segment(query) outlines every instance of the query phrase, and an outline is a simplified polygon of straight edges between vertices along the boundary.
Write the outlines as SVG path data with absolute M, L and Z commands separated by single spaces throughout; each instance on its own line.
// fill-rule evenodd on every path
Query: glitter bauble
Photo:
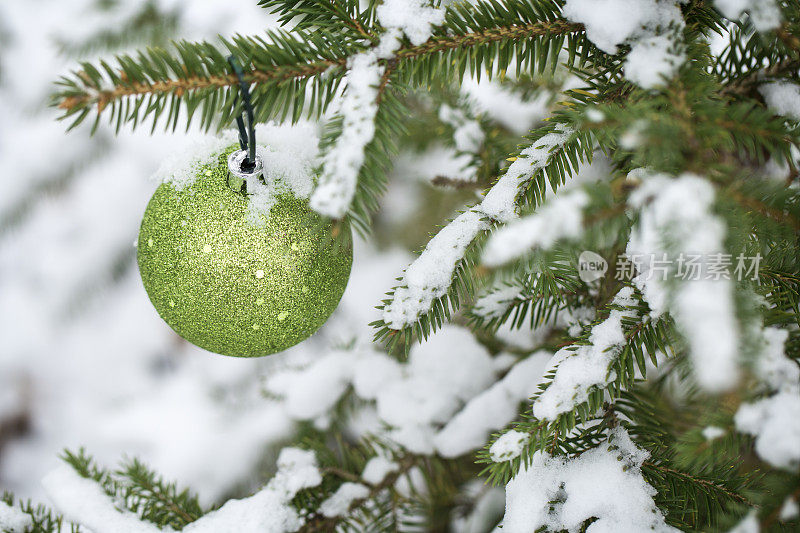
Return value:
M 288 195 L 278 197 L 263 225 L 255 225 L 248 217 L 248 197 L 227 187 L 227 154 L 223 154 L 212 164 L 200 167 L 195 182 L 179 190 L 169 183 L 161 184 L 145 210 L 138 241 L 138 263 L 143 284 L 155 308 L 168 325 L 186 340 L 207 350 L 228 356 L 251 357 L 263 356 L 284 350 L 307 338 L 325 322 L 338 305 L 349 278 L 352 260 L 352 233 L 346 224 L 335 225 L 310 210 L 307 201 Z

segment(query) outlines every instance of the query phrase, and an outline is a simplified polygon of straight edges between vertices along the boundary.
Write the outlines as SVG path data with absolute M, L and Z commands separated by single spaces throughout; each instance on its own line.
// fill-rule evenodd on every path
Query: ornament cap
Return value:
M 228 165 L 227 184 L 234 191 L 247 194 L 247 187 L 249 179 L 258 178 L 263 175 L 263 161 L 257 152 L 255 156 L 255 161 L 250 161 L 247 150 L 238 150 L 231 153 L 228 157 Z

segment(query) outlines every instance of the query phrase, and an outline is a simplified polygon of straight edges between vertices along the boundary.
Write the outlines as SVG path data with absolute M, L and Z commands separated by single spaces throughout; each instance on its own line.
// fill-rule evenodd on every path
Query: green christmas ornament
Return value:
M 285 350 L 312 335 L 335 310 L 348 282 L 352 261 L 352 236 L 347 224 L 333 224 L 310 209 L 307 202 L 288 194 L 278 196 L 265 223 L 260 226 L 248 219 L 248 196 L 238 190 L 244 190 L 247 182 L 228 173 L 228 150 L 211 164 L 200 167 L 195 181 L 181 190 L 166 182 L 156 190 L 145 211 L 138 240 L 138 263 L 143 284 L 155 308 L 168 325 L 186 340 L 207 350 L 228 356 L 257 357 Z

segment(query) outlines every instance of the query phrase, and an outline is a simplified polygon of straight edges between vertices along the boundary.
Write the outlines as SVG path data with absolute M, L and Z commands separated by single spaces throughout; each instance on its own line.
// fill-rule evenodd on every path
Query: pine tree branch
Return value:
M 163 508 L 179 518 L 182 523 L 174 525 L 182 526 L 195 521 L 202 516 L 202 512 L 196 499 L 190 497 L 187 491 L 176 494 L 175 486 L 170 484 L 165 485 L 162 480 L 158 479 L 155 474 L 147 469 L 142 463 L 134 459 L 125 469 L 118 471 L 117 475 L 127 479 L 129 483 L 128 491 L 141 497 L 145 503 L 144 507 L 153 507 L 150 498 L 154 498 Z M 181 497 L 193 508 L 192 513 L 178 502 Z
M 394 55 L 401 59 L 409 59 L 453 49 L 493 43 L 499 41 L 524 39 L 545 36 L 554 36 L 582 32 L 584 28 L 583 24 L 570 23 L 562 19 L 550 22 L 537 22 L 521 25 L 502 26 L 459 35 L 433 37 L 421 45 L 401 49 Z
M 679 471 L 648 460 L 643 462 L 642 466 L 651 468 L 680 478 L 703 487 L 725 495 L 729 498 L 740 503 L 753 507 L 753 503 L 745 497 L 724 487 L 712 481 L 694 476 L 688 473 Z
M 754 70 L 739 78 L 734 79 L 720 90 L 720 95 L 727 96 L 746 97 L 752 95 L 755 88 L 769 79 L 783 75 L 783 74 L 796 73 L 800 65 L 800 59 L 792 58 L 788 58 L 760 70 Z
M 53 104 L 63 111 L 62 119 L 78 115 L 72 126 L 83 121 L 91 110 L 96 110 L 98 117 L 109 108 L 117 111 L 117 126 L 124 122 L 137 124 L 142 106 L 144 115 L 154 114 L 156 119 L 165 106 L 170 108 L 170 117 L 177 119 L 176 106 L 184 99 L 191 110 L 213 99 L 215 111 L 222 113 L 221 123 L 232 119 L 234 102 L 229 92 L 238 85 L 238 78 L 231 73 L 222 54 L 208 43 L 181 43 L 175 45 L 179 54 L 175 58 L 162 49 L 152 49 L 135 57 L 121 55 L 115 68 L 102 61 L 100 68 L 85 63 L 82 70 L 58 82 L 61 88 L 54 97 Z M 315 92 L 318 98 L 325 94 L 328 98 L 309 107 L 321 111 L 327 104 L 333 92 L 332 84 L 342 78 L 349 57 L 366 49 L 363 44 L 333 36 L 322 37 L 298 31 L 292 33 L 270 32 L 271 40 L 238 38 L 235 43 L 227 45 L 231 52 L 240 57 L 253 57 L 252 64 L 245 66 L 244 79 L 251 84 L 258 118 L 266 118 L 258 109 L 263 100 L 276 100 L 277 92 L 285 92 L 284 100 L 298 100 L 304 95 L 307 81 L 321 78 L 324 73 L 333 78 Z M 391 73 L 403 62 L 432 56 L 448 50 L 463 49 L 505 41 L 517 41 L 547 36 L 560 36 L 583 31 L 583 25 L 558 20 L 504 25 L 466 33 L 439 35 L 418 46 L 405 45 L 393 57 L 380 59 L 379 64 L 385 68 L 381 91 L 389 84 Z M 213 113 L 203 110 L 203 125 L 209 127 Z M 258 88 L 273 91 L 272 99 L 267 93 L 259 99 Z M 120 105 L 130 100 L 136 102 L 120 112 Z
M 774 208 L 755 198 L 743 194 L 736 190 L 728 190 L 727 193 L 732 199 L 746 209 L 755 211 L 766 217 L 770 218 L 780 223 L 789 225 L 796 230 L 800 232 L 800 221 L 795 218 L 790 214 Z
M 385 477 L 380 483 L 370 486 L 369 494 L 366 497 L 354 500 L 350 505 L 347 514 L 343 516 L 327 517 L 320 515 L 316 515 L 307 522 L 298 531 L 298 533 L 303 533 L 335 531 L 338 523 L 364 504 L 374 499 L 378 494 L 394 485 L 398 479 L 407 473 L 417 464 L 418 458 L 414 456 L 409 455 L 400 460 L 398 469 Z M 342 476 L 343 471 L 338 470 L 332 473 L 345 479 L 351 476 Z M 356 482 L 364 484 L 366 483 L 358 477 Z
M 259 0 L 258 5 L 268 10 L 271 14 L 279 16 L 279 22 L 283 25 L 291 24 L 295 27 L 301 28 L 322 29 L 330 31 L 345 31 L 352 29 L 359 35 L 369 39 L 374 38 L 374 34 L 365 27 L 374 12 L 374 4 L 369 4 L 364 11 L 360 11 L 360 2 L 356 0 Z
M 780 515 L 783 508 L 782 506 L 776 506 L 761 522 L 761 531 L 769 531 L 771 527 L 778 519 Z M 787 496 L 787 500 L 790 498 L 797 502 L 800 498 L 800 486 L 791 493 L 791 494 Z
M 792 30 L 791 26 L 784 22 L 776 31 L 776 35 L 781 42 L 788 48 L 793 51 L 795 55 L 800 55 L 800 38 Z
M 481 245 L 489 231 L 482 230 L 467 247 L 463 256 L 456 262 L 448 289 L 444 295 L 434 299 L 429 308 L 420 313 L 416 319 L 399 329 L 391 328 L 383 318 L 370 323 L 376 330 L 374 340 L 383 343 L 390 350 L 400 346 L 406 354 L 414 342 L 426 339 L 430 333 L 435 331 L 459 309 L 462 302 L 472 300 L 479 281 L 482 286 L 489 282 L 486 269 L 479 266 Z M 562 145 L 554 147 L 549 153 L 547 165 L 534 171 L 519 185 L 515 200 L 516 206 L 538 206 L 543 202 L 548 187 L 555 190 L 577 171 L 578 165 L 591 160 L 595 144 L 594 138 L 585 132 L 577 131 Z M 554 115 L 549 125 L 534 131 L 529 138 L 529 146 L 535 146 L 537 141 L 545 135 L 553 132 L 556 124 L 565 124 L 554 119 L 562 117 Z M 378 308 L 383 311 L 392 301 L 399 285 L 387 293 L 387 297 Z
M 58 108 L 63 110 L 68 114 L 87 105 L 95 106 L 100 114 L 110 103 L 127 97 L 149 95 L 174 95 L 181 98 L 186 92 L 207 89 L 229 88 L 238 85 L 239 81 L 235 74 L 220 76 L 197 76 L 153 82 L 142 82 L 130 81 L 121 73 L 124 81 L 110 89 L 99 90 L 93 93 L 87 91 L 84 95 L 65 96 L 58 101 Z M 305 78 L 320 74 L 332 67 L 345 65 L 346 59 L 321 61 L 276 68 L 269 71 L 254 69 L 245 73 L 244 78 L 246 82 L 256 85 L 272 81 L 286 82 L 298 78 Z

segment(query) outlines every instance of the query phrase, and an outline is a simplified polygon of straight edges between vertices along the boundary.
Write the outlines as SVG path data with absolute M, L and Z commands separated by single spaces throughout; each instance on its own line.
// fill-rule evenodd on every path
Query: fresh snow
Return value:
M 321 422 L 350 386 L 361 399 L 374 402 L 376 418 L 385 426 L 376 425 L 370 428 L 371 433 L 385 436 L 414 453 L 431 454 L 440 446 L 443 454 L 452 453 L 460 454 L 483 445 L 489 432 L 503 426 L 515 416 L 518 403 L 530 395 L 548 359 L 546 355 L 532 356 L 516 365 L 502 380 L 494 385 L 501 402 L 480 398 L 495 381 L 495 366 L 488 352 L 467 329 L 451 325 L 446 325 L 425 342 L 412 347 L 407 362 L 402 364 L 383 353 L 364 348 L 342 351 L 333 351 L 311 360 L 306 365 L 277 371 L 266 382 L 266 391 L 281 398 L 291 419 Z M 366 483 L 376 483 L 395 465 L 386 459 L 381 459 L 364 471 Z M 482 422 L 473 427 L 462 414 L 455 415 L 463 405 L 468 416 L 481 416 Z M 504 415 L 490 411 L 496 407 L 504 409 Z M 438 435 L 437 427 L 447 424 Z M 454 439 L 454 444 L 448 445 L 449 439 Z M 466 443 L 468 447 L 458 451 Z
M 329 518 L 346 515 L 354 501 L 367 498 L 370 493 L 369 489 L 363 484 L 350 482 L 345 482 L 329 497 L 320 504 L 319 511 L 325 516 Z
M 558 328 L 566 330 L 567 334 L 572 337 L 579 336 L 584 326 L 590 323 L 595 317 L 595 309 L 589 306 L 573 307 L 565 306 L 560 309 L 558 314 L 531 329 L 514 327 L 513 321 L 507 321 L 495 332 L 495 336 L 507 344 L 522 349 L 533 349 L 544 341 L 553 328 Z M 507 284 L 501 282 L 481 296 L 477 298 L 471 311 L 474 315 L 487 320 L 501 317 L 522 295 L 523 287 L 515 284 Z M 535 291 L 535 286 L 527 290 Z
M 439 109 L 439 117 L 442 122 L 453 128 L 453 141 L 455 145 L 456 153 L 464 159 L 464 163 L 457 173 L 446 176 L 453 180 L 468 182 L 474 182 L 477 178 L 478 167 L 473 161 L 475 155 L 480 149 L 486 136 L 480 124 L 476 119 L 470 116 L 462 108 L 454 108 L 443 104 Z
M 574 133 L 572 129 L 561 124 L 557 124 L 557 130 L 544 136 L 533 142 L 531 146 L 523 150 L 502 176 L 488 192 L 479 207 L 480 211 L 489 217 L 500 222 L 508 222 L 516 217 L 516 199 L 520 191 L 520 187 L 524 184 L 538 171 L 546 167 L 554 150 L 564 145 Z
M 725 435 L 726 431 L 722 428 L 715 426 L 707 426 L 701 432 L 703 437 L 708 441 L 712 441 L 717 439 Z
M 390 434 L 394 441 L 416 453 L 430 454 L 434 452 L 434 438 L 436 426 L 448 422 L 461 404 L 476 395 L 492 383 L 494 376 L 491 358 L 486 350 L 477 342 L 469 331 L 455 326 L 445 326 L 425 343 L 412 348 L 404 375 L 396 381 L 386 385 L 377 395 L 377 413 L 379 418 L 394 428 Z
M 374 121 L 378 110 L 377 97 L 380 80 L 385 68 L 378 63 L 379 58 L 376 51 L 370 50 L 356 55 L 348 60 L 348 71 L 345 77 L 346 92 L 342 98 L 339 111 L 342 117 L 342 130 L 334 145 L 323 157 L 323 169 L 317 186 L 311 198 L 311 207 L 322 214 L 334 218 L 341 218 L 346 214 L 356 189 L 357 178 L 364 161 L 366 145 L 372 140 L 375 130 Z
M 309 123 L 302 122 L 294 126 L 277 125 L 272 123 L 257 126 L 256 135 L 259 145 L 257 152 L 263 163 L 264 170 L 263 177 L 264 182 L 258 179 L 250 179 L 247 185 L 249 197 L 248 216 L 253 223 L 260 224 L 267 216 L 278 195 L 290 195 L 302 199 L 308 199 L 312 191 L 315 177 L 314 169 L 318 161 L 318 140 L 315 127 Z
M 583 219 L 582 210 L 588 202 L 588 197 L 584 191 L 578 189 L 555 196 L 541 206 L 532 214 L 513 221 L 493 232 L 482 253 L 482 263 L 490 267 L 497 267 L 518 258 L 534 248 L 550 249 L 559 239 L 578 239 L 583 233 Z
M 434 26 L 442 24 L 444 20 L 445 9 L 431 7 L 429 0 L 385 0 L 376 9 L 377 19 L 386 30 L 401 30 L 413 45 L 420 45 L 427 41 L 431 34 Z
M 277 373 L 268 378 L 266 384 L 267 391 L 283 397 L 283 401 L 287 414 L 295 420 L 313 420 L 327 413 L 339 399 L 352 380 L 351 353 L 335 351 L 319 358 L 306 367 L 295 369 L 288 369 Z
M 523 151 L 486 195 L 480 204 L 461 214 L 441 230 L 427 245 L 424 252 L 407 268 L 401 284 L 395 291 L 391 301 L 384 307 L 383 318 L 388 327 L 399 330 L 413 323 L 421 316 L 430 310 L 435 299 L 444 296 L 450 287 L 456 266 L 463 258 L 467 248 L 480 232 L 489 229 L 487 218 L 503 223 L 516 218 L 516 198 L 522 186 L 537 172 L 547 165 L 553 150 L 563 145 L 575 131 L 558 123 L 557 131 L 545 135 Z
M 403 284 L 396 289 L 391 302 L 386 305 L 383 311 L 383 319 L 390 328 L 398 330 L 414 322 L 431 308 L 435 299 L 444 296 L 449 289 L 454 271 L 469 245 L 482 230 L 488 229 L 489 225 L 479 211 L 474 208 L 461 214 L 430 240 L 422 254 L 407 268 L 403 278 Z
M 498 438 L 489 449 L 490 456 L 494 462 L 500 462 L 512 460 L 520 455 L 529 441 L 530 435 L 516 430 L 509 430 Z
M 474 164 L 473 157 L 470 153 L 460 152 L 454 147 L 444 146 L 435 142 L 423 151 L 419 152 L 411 149 L 402 150 L 394 160 L 389 186 L 389 195 L 396 188 L 404 187 L 402 198 L 388 198 L 382 212 L 385 217 L 388 213 L 394 215 L 398 210 L 395 204 L 401 201 L 405 203 L 413 203 L 413 199 L 409 202 L 408 196 L 419 196 L 419 190 L 405 190 L 412 181 L 419 181 L 431 184 L 436 178 L 445 177 L 454 182 L 475 182 L 477 168 Z M 412 214 L 405 210 L 391 220 L 401 220 Z
M 791 495 L 786 498 L 783 504 L 780 511 L 779 518 L 782 521 L 787 521 L 791 520 L 800 516 L 800 507 L 796 499 L 794 499 Z
M 610 54 L 617 54 L 619 45 L 631 41 L 641 36 L 650 34 L 658 27 L 665 28 L 669 23 L 682 24 L 682 16 L 676 0 L 567 0 L 562 12 L 568 19 L 585 25 L 588 38 L 600 49 Z
M 376 47 L 351 57 L 348 62 L 348 71 L 345 77 L 345 91 L 340 103 L 339 113 L 342 117 L 342 130 L 333 147 L 324 155 L 321 175 L 318 184 L 311 197 L 311 207 L 322 214 L 334 218 L 342 218 L 349 208 L 355 193 L 358 175 L 364 162 L 366 146 L 372 141 L 375 131 L 375 120 L 378 110 L 378 87 L 385 68 L 378 61 L 391 57 L 401 44 L 399 39 L 402 33 L 414 44 L 421 44 L 427 40 L 434 26 L 443 22 L 444 10 L 431 7 L 424 0 L 387 0 L 376 9 L 378 20 L 387 30 Z
M 278 471 L 269 483 L 260 491 L 250 497 L 239 500 L 229 500 L 220 508 L 207 514 L 183 528 L 186 533 L 217 533 L 221 531 L 236 531 L 242 533 L 280 533 L 294 531 L 303 524 L 303 520 L 289 502 L 302 489 L 317 486 L 322 480 L 313 452 L 292 448 L 283 448 L 277 461 Z M 123 510 L 105 493 L 96 481 L 79 476 L 71 467 L 64 465 L 49 474 L 42 482 L 56 508 L 63 513 L 68 520 L 88 527 L 95 533 L 152 533 L 174 531 L 170 528 L 160 528 L 149 522 L 144 521 L 129 511 Z
M 4 501 L 0 501 L 0 530 L 12 533 L 24 533 L 33 526 L 32 518 L 27 514 L 23 512 L 18 508 L 8 505 Z
M 758 31 L 766 31 L 777 28 L 781 22 L 781 14 L 775 0 L 714 0 L 715 6 L 727 17 L 731 19 L 738 19 L 745 11 L 749 14 L 751 22 Z
M 551 356 L 549 352 L 539 351 L 516 363 L 503 378 L 484 391 L 470 399 L 456 415 L 451 417 L 444 427 L 434 436 L 433 443 L 438 453 L 445 457 L 456 457 L 467 453 L 484 445 L 490 433 L 504 427 L 516 418 L 520 403 L 533 395 L 537 390 Z
M 389 474 L 399 471 L 399 465 L 395 462 L 384 456 L 379 454 L 368 461 L 364 468 L 361 477 L 365 482 L 374 485 L 379 485 Z
M 300 490 L 317 486 L 323 481 L 313 452 L 294 448 L 284 448 L 280 453 L 277 463 L 278 470 L 275 475 L 263 489 L 251 496 L 240 500 L 229 500 L 220 508 L 205 515 L 181 530 L 187 533 L 218 533 L 222 531 L 235 531 L 239 533 L 281 533 L 293 531 L 301 527 L 304 521 L 290 502 Z
M 755 435 L 755 449 L 759 456 L 774 466 L 791 470 L 796 469 L 800 463 L 800 388 L 782 390 L 769 397 L 750 403 L 745 403 L 740 406 L 735 416 L 735 421 L 738 431 Z
M 191 185 L 196 181 L 199 171 L 202 167 L 213 163 L 223 149 L 235 143 L 237 138 L 232 129 L 217 135 L 205 135 L 187 143 L 182 149 L 171 154 L 162 162 L 154 176 L 157 181 L 170 183 L 175 190 L 182 190 Z
M 773 390 L 779 390 L 800 385 L 800 366 L 793 360 L 786 356 L 784 348 L 789 335 L 788 331 L 773 327 L 767 327 L 762 330 L 762 345 L 755 363 L 755 370 L 761 381 L 766 384 Z
M 611 366 L 621 352 L 626 342 L 622 321 L 626 318 L 638 318 L 638 314 L 632 307 L 636 305 L 637 301 L 630 287 L 625 287 L 618 292 L 612 303 L 623 308 L 622 310 L 613 309 L 607 318 L 593 327 L 589 337 L 589 344 L 561 348 L 553 357 L 550 366 L 555 369 L 555 374 L 550 384 L 533 403 L 533 414 L 538 419 L 555 420 L 559 415 L 570 411 L 583 402 L 587 400 L 592 389 L 605 387 L 615 379 L 616 375 Z
M 442 105 L 439 109 L 439 119 L 444 123 L 452 127 L 454 131 L 453 140 L 458 151 L 463 152 L 477 152 L 480 148 L 484 140 L 485 135 L 478 121 L 470 117 L 461 109 L 451 107 L 447 105 Z
M 456 513 L 450 525 L 450 530 L 454 533 L 482 533 L 493 532 L 502 533 L 501 529 L 496 529 L 498 515 L 502 514 L 504 503 L 504 491 L 500 488 L 488 486 L 479 480 L 472 480 L 465 485 L 462 490 L 464 497 L 469 501 L 474 501 L 474 505 L 471 505 L 466 514 Z
M 461 401 L 466 401 L 490 385 L 495 379 L 491 357 L 487 349 L 477 341 L 471 331 L 463 327 L 452 325 L 445 325 L 435 334 L 430 336 L 426 342 L 412 348 L 408 360 L 408 370 L 411 375 L 433 379 L 439 382 L 440 394 L 449 393 Z
M 777 114 L 784 116 L 796 121 L 800 121 L 800 85 L 786 81 L 774 81 L 762 85 L 758 88 L 770 109 Z
M 663 78 L 671 78 L 685 60 L 683 53 L 675 51 L 683 24 L 678 0 L 567 0 L 562 13 L 569 19 L 585 25 L 588 38 L 600 49 L 610 54 L 616 54 L 622 44 L 631 44 L 631 51 L 626 59 L 624 70 L 626 78 L 645 88 L 651 88 L 660 84 Z
M 761 529 L 759 523 L 758 517 L 755 510 L 748 513 L 738 524 L 728 531 L 728 533 L 760 533 Z
M 173 530 L 170 528 L 162 529 L 151 523 L 140 520 L 138 516 L 127 510 L 123 509 L 107 495 L 96 481 L 82 477 L 69 465 L 61 465 L 45 477 L 42 483 L 53 505 L 68 521 L 86 526 L 94 533 L 155 533 Z
M 356 393 L 360 397 L 364 399 L 371 400 L 375 399 L 382 390 L 390 383 L 397 381 L 402 378 L 403 370 L 403 366 L 397 361 L 384 353 L 376 352 L 367 357 L 359 360 L 353 369 L 353 378 L 352 383 Z
M 309 123 L 302 122 L 292 126 L 280 125 L 271 122 L 256 126 L 257 154 L 263 162 L 263 176 L 254 176 L 248 180 L 248 221 L 255 225 L 262 225 L 269 214 L 279 195 L 291 195 L 297 198 L 306 199 L 310 196 L 313 187 L 314 171 L 318 156 L 318 141 L 315 128 Z M 196 182 L 202 167 L 214 163 L 223 150 L 236 143 L 236 137 L 233 131 L 225 131 L 218 135 L 205 135 L 187 144 L 187 148 L 170 155 L 155 174 L 156 180 L 170 184 L 175 190 L 182 190 Z
M 785 344 L 788 338 L 788 332 L 768 326 L 762 330 L 762 346 L 755 363 L 755 374 L 773 395 L 751 402 L 741 404 L 734 418 L 737 430 L 755 436 L 755 450 L 760 457 L 774 466 L 791 470 L 796 469 L 800 463 L 800 367 L 785 355 Z
M 734 287 L 730 279 L 716 279 L 708 274 L 706 265 L 699 275 L 688 279 L 669 279 L 679 264 L 680 254 L 699 254 L 704 262 L 725 253 L 726 224 L 713 211 L 715 196 L 713 185 L 703 178 L 688 174 L 675 178 L 664 175 L 648 175 L 642 172 L 642 184 L 629 196 L 629 206 L 639 210 L 639 220 L 632 230 L 626 253 L 629 259 L 637 266 L 638 275 L 633 279 L 656 316 L 669 311 L 688 342 L 690 355 L 698 382 L 708 390 L 717 391 L 728 389 L 736 383 L 738 378 L 738 329 L 733 298 Z M 671 267 L 666 276 L 656 269 L 656 261 L 669 260 Z
M 531 533 L 540 529 L 578 531 L 586 519 L 597 518 L 586 529 L 587 533 L 633 531 L 678 532 L 665 523 L 663 515 L 652 500 L 656 492 L 643 478 L 640 468 L 649 453 L 635 446 L 625 430 L 618 428 L 612 432 L 608 441 L 573 458 L 553 456 L 537 450 L 532 458 L 506 486 L 506 509 L 502 527 L 503 533 Z
M 471 104 L 473 108 L 516 134 L 521 135 L 528 133 L 535 125 L 547 116 L 549 102 L 551 95 L 546 92 L 532 99 L 522 98 L 519 93 L 511 90 L 496 79 L 489 79 L 484 76 L 479 80 L 474 77 L 465 77 L 460 89 L 462 94 Z
M 635 41 L 625 61 L 624 68 L 625 77 L 631 81 L 646 89 L 654 88 L 673 77 L 686 59 L 682 51 L 676 49 L 676 45 L 673 37 L 666 35 L 659 35 Z
M 516 299 L 520 296 L 522 287 L 513 284 L 508 286 L 504 284 L 493 289 L 477 299 L 472 309 L 473 314 L 485 319 L 500 318 L 509 308 Z

